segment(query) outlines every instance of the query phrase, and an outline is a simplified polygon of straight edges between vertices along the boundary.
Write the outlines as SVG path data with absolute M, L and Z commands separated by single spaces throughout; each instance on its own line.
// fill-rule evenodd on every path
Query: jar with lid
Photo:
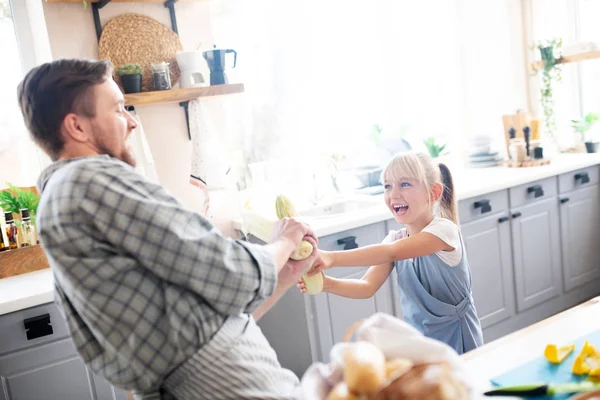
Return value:
M 154 90 L 167 90 L 171 89 L 171 83 L 170 76 L 169 63 L 163 62 L 157 63 L 151 63 L 152 77 Z
M 22 237 L 21 247 L 31 246 L 35 244 L 34 232 L 34 228 L 31 220 L 29 210 L 26 208 L 20 210 L 22 221 L 21 227 Z
M 518 162 L 522 162 L 527 160 L 527 153 L 526 144 L 524 140 L 520 138 L 510 139 L 510 144 L 509 149 L 510 157 L 513 161 Z

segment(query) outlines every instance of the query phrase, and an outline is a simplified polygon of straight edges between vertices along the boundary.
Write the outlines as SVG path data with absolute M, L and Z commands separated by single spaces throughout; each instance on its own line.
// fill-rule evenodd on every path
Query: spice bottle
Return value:
M 171 89 L 171 84 L 170 75 L 169 64 L 165 62 L 161 62 L 159 63 L 153 63 L 151 64 L 153 83 L 154 90 L 166 90 Z
M 35 243 L 34 240 L 34 228 L 31 222 L 30 217 L 29 210 L 25 208 L 20 210 L 21 214 L 22 222 L 21 228 L 22 234 L 22 238 L 21 247 L 31 246 Z
M 13 216 L 11 212 L 6 212 L 5 214 L 6 226 L 5 231 L 8 239 L 9 249 L 18 249 L 17 238 L 17 228 L 14 222 Z
M 6 232 L 3 214 L 0 213 L 0 252 L 6 251 L 9 250 L 7 237 L 6 236 Z M 1 208 L 0 211 L 1 213 Z

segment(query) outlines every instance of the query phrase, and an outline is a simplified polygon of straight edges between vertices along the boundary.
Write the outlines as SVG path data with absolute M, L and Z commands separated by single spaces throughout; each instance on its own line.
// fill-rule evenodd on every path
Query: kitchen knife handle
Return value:
M 523 396 L 540 396 L 548 394 L 548 385 L 542 384 L 535 385 L 525 385 L 509 386 L 496 389 L 489 391 L 484 393 L 485 396 L 516 396 L 514 397 Z

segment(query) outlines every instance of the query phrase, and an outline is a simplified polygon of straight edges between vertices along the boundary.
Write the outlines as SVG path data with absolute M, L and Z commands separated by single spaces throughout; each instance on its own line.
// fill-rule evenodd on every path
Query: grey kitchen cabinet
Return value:
M 511 209 L 512 219 L 513 263 L 514 267 L 517 307 L 518 313 L 523 311 L 560 295 L 562 291 L 562 272 L 559 211 L 557 197 L 554 196 Z
M 303 295 L 296 289 L 289 290 L 276 305 L 257 322 L 274 349 L 282 366 L 301 376 L 311 363 L 318 361 L 328 362 L 330 351 L 334 344 L 343 340 L 344 333 L 354 322 L 370 316 L 376 312 L 383 312 L 395 315 L 399 313 L 399 302 L 395 293 L 395 282 L 391 276 L 371 299 L 349 299 L 327 293 L 321 293 L 315 296 Z M 379 243 L 385 235 L 385 224 L 381 222 L 325 236 L 319 238 L 319 248 L 325 250 L 339 250 Z M 335 267 L 327 271 L 326 274 L 337 278 L 360 278 L 367 268 L 368 267 Z
M 512 248 L 508 210 L 497 213 L 472 221 L 462 225 L 462 234 L 467 257 L 470 266 L 472 278 L 472 291 L 476 309 L 481 322 L 482 329 L 505 320 L 515 315 L 515 304 L 514 281 L 512 262 Z
M 600 238 L 600 185 L 587 186 L 560 195 L 560 204 L 561 238 L 562 250 L 564 287 L 565 291 L 570 291 L 600 277 L 600 264 L 597 255 L 597 250 Z
M 67 334 L 65 323 L 54 304 L 50 303 L 0 316 L 0 330 L 2 334 L 2 345 L 0 349 L 0 400 L 88 399 L 93 400 L 126 400 L 125 391 L 113 388 L 106 380 L 91 373 L 78 355 L 70 338 Z

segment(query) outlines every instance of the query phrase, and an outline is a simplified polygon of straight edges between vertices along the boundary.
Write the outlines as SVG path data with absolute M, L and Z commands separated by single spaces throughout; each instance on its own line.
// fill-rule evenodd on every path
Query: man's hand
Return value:
M 290 287 L 296 284 L 296 283 L 304 273 L 311 269 L 315 260 L 317 260 L 319 254 L 318 243 L 312 236 L 305 236 L 304 240 L 308 241 L 313 247 L 313 251 L 309 257 L 303 260 L 297 261 L 289 259 L 280 272 L 278 276 L 278 283 L 285 287 Z
M 274 242 L 278 240 L 288 240 L 296 249 L 305 236 L 309 236 L 316 238 L 314 233 L 310 227 L 296 219 L 292 218 L 283 218 L 275 224 L 273 232 L 271 236 L 271 242 Z

